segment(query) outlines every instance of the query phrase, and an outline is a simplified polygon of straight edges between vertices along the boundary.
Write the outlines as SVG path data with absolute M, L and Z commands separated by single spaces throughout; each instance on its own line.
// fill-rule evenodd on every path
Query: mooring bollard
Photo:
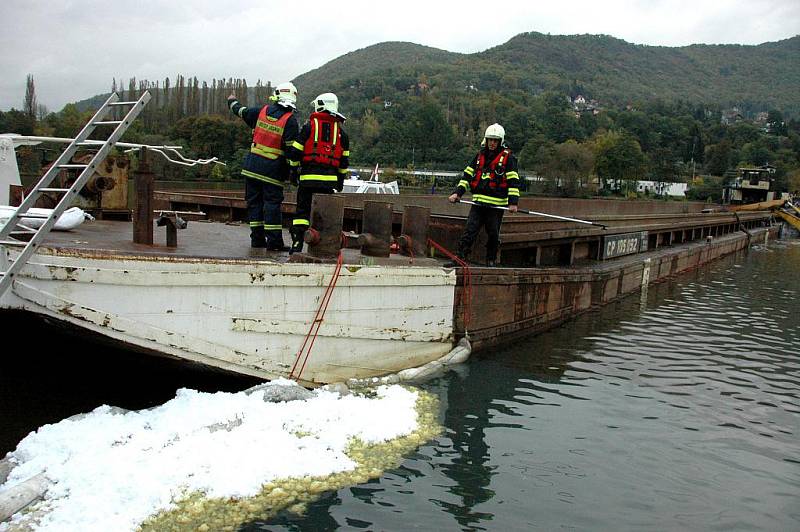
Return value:
M 425 256 L 427 249 L 427 244 L 430 215 L 430 209 L 426 207 L 411 205 L 405 207 L 403 215 L 401 234 L 398 239 L 399 249 L 402 255 L 420 257 Z
M 313 256 L 320 257 L 334 257 L 338 255 L 342 242 L 342 229 L 344 210 L 344 197 L 339 195 L 315 194 L 312 200 L 310 227 L 306 233 L 304 239 L 308 245 L 308 253 Z
M 160 214 L 156 222 L 156 226 L 166 226 L 166 243 L 167 247 L 177 247 L 177 229 L 185 229 L 187 226 L 187 222 L 183 219 L 174 211 L 163 211 Z
M 153 225 L 152 210 L 154 178 L 147 161 L 147 152 L 146 148 L 142 148 L 140 152 L 139 164 L 134 174 L 135 192 L 136 204 L 134 208 L 133 227 L 133 242 L 140 244 L 153 245 Z
M 390 253 L 392 219 L 393 207 L 392 203 L 372 201 L 365 201 L 364 205 L 362 223 L 362 233 L 359 237 L 358 241 L 361 246 L 361 252 L 363 255 L 379 257 L 388 257 Z

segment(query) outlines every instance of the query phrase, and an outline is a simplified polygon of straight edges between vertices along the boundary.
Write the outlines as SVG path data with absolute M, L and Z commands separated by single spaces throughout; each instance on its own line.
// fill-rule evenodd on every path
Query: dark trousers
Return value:
M 464 231 L 459 242 L 458 249 L 458 256 L 465 258 L 468 256 L 481 228 L 484 227 L 488 238 L 486 249 L 486 261 L 495 261 L 499 250 L 500 238 L 500 230 L 504 210 L 486 206 L 473 205 L 470 210 Z
M 310 217 L 312 200 L 314 194 L 332 194 L 335 189 L 331 186 L 305 186 L 301 184 L 298 189 L 296 210 L 291 231 L 293 243 L 293 250 L 300 251 L 302 248 L 303 237 L 310 224 Z
M 266 239 L 269 246 L 283 246 L 281 205 L 284 198 L 283 187 L 252 178 L 245 178 L 245 196 L 251 230 L 251 238 L 260 239 L 262 234 Z

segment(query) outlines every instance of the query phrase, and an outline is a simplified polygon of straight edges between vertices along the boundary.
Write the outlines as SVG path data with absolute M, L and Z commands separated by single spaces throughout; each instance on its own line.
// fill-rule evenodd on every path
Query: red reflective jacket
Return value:
M 264 106 L 261 110 L 253 134 L 253 140 L 250 152 L 271 159 L 276 159 L 284 154 L 282 142 L 285 126 L 292 114 L 291 112 L 287 112 L 277 119 L 270 117 L 267 113 L 269 106 Z
M 303 164 L 313 163 L 329 165 L 337 169 L 340 165 L 343 152 L 341 140 L 341 128 L 339 124 L 340 120 L 329 113 L 312 113 L 309 119 L 310 127 L 310 134 L 304 145 L 304 151 L 302 160 Z
M 491 175 L 484 179 L 488 179 L 488 185 L 490 189 L 507 189 L 506 170 L 506 165 L 510 154 L 510 150 L 504 148 L 492 161 L 489 165 Z M 470 184 L 473 191 L 476 191 L 482 183 L 481 182 L 486 162 L 486 158 L 483 149 L 479 154 L 477 166 L 473 179 Z

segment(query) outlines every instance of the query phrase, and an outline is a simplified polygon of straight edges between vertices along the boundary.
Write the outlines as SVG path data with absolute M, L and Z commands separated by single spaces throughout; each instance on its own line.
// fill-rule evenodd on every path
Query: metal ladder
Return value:
M 136 101 L 119 101 L 119 96 L 114 92 L 110 96 L 62 153 L 40 180 L 0 231 L 0 252 L 5 256 L 0 258 L 0 299 L 12 283 L 15 275 L 23 268 L 50 231 L 59 217 L 69 208 L 74 198 L 92 176 L 95 171 L 151 98 L 149 91 L 145 91 Z M 57 205 L 49 215 L 28 214 L 28 210 L 34 206 L 43 193 L 57 193 L 62 195 Z M 75 169 L 82 170 L 79 176 L 69 188 L 48 188 L 60 171 L 65 169 Z M 75 164 L 69 163 L 79 148 L 98 148 L 98 150 L 86 164 Z M 114 130 L 106 140 L 88 140 L 98 126 L 114 126 Z M 130 107 L 122 120 L 107 120 L 109 112 L 120 107 Z M 37 230 L 21 224 L 22 218 L 46 220 Z M 13 260 L 8 254 L 7 247 L 22 247 L 22 251 Z M 17 240 L 9 237 L 33 235 L 28 241 Z

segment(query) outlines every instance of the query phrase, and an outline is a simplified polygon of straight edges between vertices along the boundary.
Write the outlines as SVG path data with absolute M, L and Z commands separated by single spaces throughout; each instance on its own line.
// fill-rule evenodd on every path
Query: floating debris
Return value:
M 174 399 L 152 410 L 127 412 L 103 405 L 90 413 L 45 426 L 23 439 L 9 458 L 14 467 L 0 493 L 43 472 L 49 483 L 43 500 L 14 515 L 9 522 L 0 524 L 0 531 L 33 530 L 207 530 L 235 530 L 239 524 L 254 520 L 266 520 L 283 510 L 302 514 L 307 504 L 326 492 L 379 477 L 388 468 L 398 466 L 403 455 L 439 433 L 437 399 L 426 392 L 396 385 L 342 393 L 319 389 L 308 398 L 292 381 L 277 381 L 283 391 L 252 390 L 236 393 L 206 393 L 181 389 Z M 277 397 L 290 397 L 297 400 L 274 402 Z

